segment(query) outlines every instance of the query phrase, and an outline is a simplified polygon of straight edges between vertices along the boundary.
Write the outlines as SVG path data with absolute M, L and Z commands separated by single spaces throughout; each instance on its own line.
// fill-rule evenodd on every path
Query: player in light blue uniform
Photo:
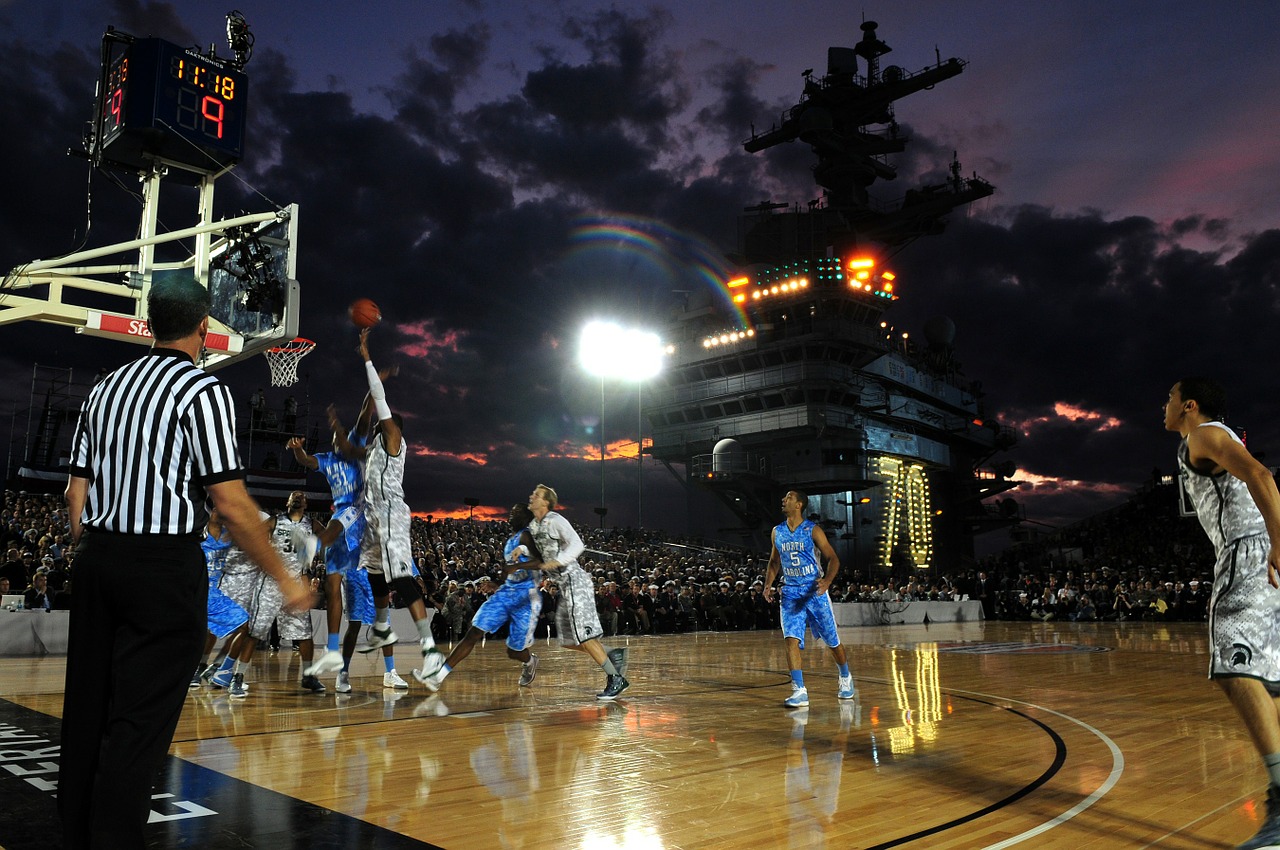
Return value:
M 781 503 L 786 520 L 773 529 L 771 553 L 766 572 L 764 594 L 766 601 L 772 601 L 773 584 L 780 571 L 782 576 L 780 599 L 781 618 L 793 690 L 783 704 L 790 708 L 808 706 L 808 694 L 804 682 L 800 655 L 807 628 L 828 645 L 839 669 L 838 699 L 854 699 L 855 691 L 844 648 L 840 643 L 828 590 L 839 570 L 840 562 L 821 527 L 803 517 L 809 498 L 800 491 L 790 490 Z M 825 572 L 819 567 L 818 551 L 826 562 Z
M 286 444 L 299 464 L 306 468 L 319 470 L 327 481 L 334 503 L 334 515 L 319 536 L 316 545 L 325 547 L 328 638 L 326 651 L 307 671 L 311 676 L 338 671 L 335 691 L 348 694 L 351 690 L 349 671 L 361 625 L 373 625 L 376 612 L 367 573 L 359 567 L 361 544 L 366 525 L 363 513 L 362 498 L 364 479 L 361 467 L 337 451 L 307 454 L 300 438 L 295 437 Z M 395 671 L 393 647 L 384 648 L 384 686 L 404 690 L 409 686 Z M 360 432 L 362 425 L 367 425 L 367 412 L 363 412 L 359 421 L 348 435 L 348 441 L 356 447 L 366 443 Z M 344 603 L 348 622 L 347 632 L 339 650 L 339 631 Z
M 207 633 L 204 653 L 190 684 L 191 689 L 198 688 L 202 679 L 211 680 L 218 670 L 205 662 L 217 641 L 226 638 L 226 648 L 231 649 L 234 634 L 243 628 L 249 619 L 246 610 L 219 589 L 228 552 L 233 546 L 230 536 L 222 525 L 218 512 L 215 507 L 211 511 L 205 537 L 201 544 L 206 560 L 209 584 L 207 604 Z M 218 686 L 225 687 L 229 680 L 230 664 L 226 664 L 228 675 Z
M 539 657 L 531 652 L 535 630 L 541 610 L 541 597 L 536 584 L 534 572 L 518 566 L 540 557 L 528 528 L 534 517 L 527 505 L 517 504 L 510 509 L 509 518 L 513 532 L 504 546 L 504 558 L 507 564 L 505 581 L 476 611 L 468 632 L 454 648 L 438 671 L 419 679 L 432 692 L 438 691 L 444 680 L 486 634 L 494 634 L 505 624 L 510 624 L 506 643 L 507 656 L 522 663 L 520 686 L 529 686 L 534 679 Z M 485 576 L 480 582 L 490 581 Z

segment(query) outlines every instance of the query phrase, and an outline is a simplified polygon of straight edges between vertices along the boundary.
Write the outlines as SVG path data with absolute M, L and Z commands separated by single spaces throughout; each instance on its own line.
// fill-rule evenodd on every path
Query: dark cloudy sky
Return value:
M 218 188 L 218 215 L 299 203 L 304 333 L 321 345 L 303 364 L 312 404 L 355 408 L 361 381 L 343 308 L 356 295 L 374 297 L 388 317 L 373 339 L 374 362 L 406 367 L 387 389 L 417 451 L 407 480 L 411 505 L 420 512 L 456 513 L 467 496 L 497 507 L 522 498 L 538 479 L 558 485 L 571 518 L 588 523 L 599 492 L 599 387 L 574 364 L 578 328 L 592 315 L 636 323 L 665 315 L 673 290 L 699 285 L 696 273 L 654 264 L 620 239 L 611 250 L 574 241 L 585 215 L 647 231 L 669 246 L 695 239 L 732 251 L 738 210 L 765 199 L 800 203 L 817 196 L 803 144 L 748 156 L 740 143 L 798 99 L 803 69 L 825 70 L 826 47 L 854 45 L 864 14 L 894 50 L 882 62 L 914 70 L 954 55 L 972 63 L 961 76 L 898 103 L 897 118 L 914 139 L 885 197 L 942 176 L 952 155 L 997 186 L 997 195 L 954 217 L 945 236 L 918 242 L 894 259 L 903 295 L 888 317 L 906 331 L 941 313 L 957 322 L 956 355 L 987 392 L 987 414 L 1020 428 L 1016 459 L 1028 517 L 1057 525 L 1120 502 L 1159 465 L 1169 471 L 1175 439 L 1161 431 L 1160 404 L 1180 373 L 1220 374 L 1235 397 L 1233 423 L 1248 429 L 1250 445 L 1280 463 L 1275 343 L 1280 262 L 1280 101 L 1274 39 L 1280 8 L 1269 2 L 907 2 L 498 3 L 398 1 L 357 4 L 274 2 L 240 6 L 256 37 L 247 161 Z M 0 0 L 0 157 L 6 177 L 0 200 L 0 268 L 75 248 L 85 230 L 87 166 L 68 155 L 90 117 L 99 43 L 105 26 L 185 44 L 223 42 L 222 8 L 193 2 Z M 59 327 L 0 325 L 0 412 L 26 408 L 33 362 L 90 372 L 137 355 L 136 347 L 83 339 Z M 137 201 L 100 176 L 93 180 L 91 246 L 130 237 L 137 223 Z M 653 465 L 646 476 L 645 521 L 683 531 L 682 498 L 669 473 Z M 608 460 L 610 520 L 635 521 L 634 441 L 630 459 Z M 609 386 L 605 438 L 635 441 L 635 390 Z M 244 395 L 267 381 L 258 357 L 220 373 Z M 186 226 L 192 201 L 176 190 L 161 215 L 169 227 Z

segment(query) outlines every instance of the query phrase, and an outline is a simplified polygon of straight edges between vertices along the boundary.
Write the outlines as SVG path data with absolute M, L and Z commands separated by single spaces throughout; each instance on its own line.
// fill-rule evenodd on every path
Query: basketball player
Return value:
M 236 578 L 226 592 L 249 612 L 248 636 L 240 641 L 228 691 L 230 697 L 240 699 L 247 697 L 248 686 L 245 680 L 250 668 L 257 641 L 269 638 L 272 624 L 276 622 L 281 640 L 298 641 L 300 656 L 305 668 L 312 663 L 314 650 L 309 610 L 290 612 L 283 610 L 283 599 L 278 583 L 263 572 L 241 573 L 237 568 Z M 291 575 L 301 576 L 309 565 L 304 563 L 299 543 L 311 531 L 310 520 L 305 514 L 307 503 L 302 491 L 293 491 L 287 499 L 286 511 L 266 521 L 272 541 Z M 325 693 L 325 687 L 315 676 L 303 674 L 300 685 L 302 689 L 318 694 Z M 234 563 L 238 569 L 240 560 L 233 549 L 228 555 L 225 569 L 228 573 Z
M 535 487 L 528 500 L 528 506 L 534 518 L 529 528 L 542 559 L 523 564 L 522 569 L 535 569 L 552 574 L 561 588 L 561 599 L 556 609 L 557 637 L 566 648 L 584 652 L 603 669 L 607 676 L 605 688 L 596 698 L 605 701 L 615 700 L 630 684 L 623 674 L 626 667 L 625 649 L 617 648 L 607 652 L 599 640 L 603 633 L 595 605 L 595 595 L 591 578 L 580 566 L 577 560 L 586 547 L 567 519 L 553 510 L 559 499 L 555 490 L 540 483 Z
M 228 550 L 233 546 L 229 533 L 223 528 L 218 511 L 215 506 L 211 511 L 205 537 L 201 544 L 206 559 L 209 581 L 207 605 L 207 636 L 203 655 L 190 684 L 191 689 L 199 688 L 203 679 L 210 678 L 217 672 L 217 668 L 205 663 L 216 642 L 225 638 L 227 647 L 231 647 L 235 636 L 243 632 L 248 621 L 248 613 L 219 589 Z
M 507 657 L 523 663 L 518 685 L 527 687 L 534 681 L 539 657 L 531 652 L 541 606 L 541 597 L 534 579 L 535 574 L 522 566 L 532 560 L 537 550 L 528 527 L 534 518 L 527 505 L 517 504 L 510 509 L 509 518 L 513 533 L 504 545 L 504 557 L 507 564 L 505 581 L 477 610 L 467 633 L 453 649 L 439 670 L 426 676 L 415 670 L 415 676 L 432 692 L 438 691 L 445 678 L 470 654 L 476 644 L 487 634 L 494 634 L 504 625 L 510 624 L 506 644 Z
M 307 454 L 301 438 L 295 436 L 286 443 L 300 466 L 321 472 L 327 480 L 334 503 L 334 514 L 314 543 L 306 541 L 303 548 L 325 547 L 327 629 L 327 651 L 303 673 L 316 677 L 331 672 L 339 672 L 336 688 L 338 693 L 350 693 L 349 668 L 360 626 L 365 619 L 372 623 L 372 601 L 365 605 L 361 602 L 370 594 L 367 575 L 360 571 L 359 557 L 365 525 L 361 501 L 364 483 L 360 466 L 336 451 Z M 384 688 L 407 689 L 409 684 L 395 670 L 393 649 L 390 645 L 382 647 L 384 658 Z M 368 404 L 347 438 L 354 445 L 363 445 L 362 430 L 368 425 Z M 340 652 L 338 637 L 345 599 L 349 623 L 346 640 Z M 392 372 L 388 370 L 379 375 L 388 378 Z
M 844 649 L 840 642 L 828 590 L 839 570 L 840 562 L 823 529 L 804 517 L 808 499 L 804 493 L 791 489 L 784 497 L 781 508 L 786 519 L 772 531 L 772 547 L 764 581 L 764 599 L 772 602 L 773 584 L 781 568 L 782 580 L 780 599 L 781 619 L 792 686 L 792 694 L 783 702 L 789 708 L 807 707 L 809 700 L 803 677 L 801 655 L 807 628 L 828 645 L 839 670 L 838 699 L 854 700 L 855 692 Z M 825 573 L 820 567 L 817 555 L 819 551 L 826 563 Z
M 392 587 L 407 605 L 418 629 L 423 660 L 423 675 L 435 672 L 445 658 L 436 650 L 422 593 L 415 579 L 410 533 L 411 515 L 403 495 L 403 480 L 407 448 L 403 439 L 401 418 L 390 411 L 379 374 L 371 361 L 367 344 L 370 328 L 361 330 L 357 351 L 364 363 L 377 422 L 368 446 L 354 446 L 348 438 L 332 405 L 327 410 L 337 449 L 348 459 L 363 461 L 365 474 L 364 498 L 366 529 L 361 545 L 360 566 L 367 570 L 376 606 L 376 619 L 366 651 L 395 644 L 398 639 L 390 624 L 389 599 Z
M 1220 421 L 1226 413 L 1226 393 L 1218 384 L 1204 377 L 1185 378 L 1171 388 L 1164 410 L 1165 429 L 1181 434 L 1178 456 L 1181 481 L 1216 552 L 1209 622 L 1211 659 L 1209 675 L 1224 692 L 1243 721 L 1270 777 L 1266 803 L 1266 818 L 1257 834 L 1240 849 L 1280 848 L 1280 701 L 1280 594 L 1273 589 L 1280 586 L 1280 493 L 1269 470 L 1251 455 L 1237 435 Z

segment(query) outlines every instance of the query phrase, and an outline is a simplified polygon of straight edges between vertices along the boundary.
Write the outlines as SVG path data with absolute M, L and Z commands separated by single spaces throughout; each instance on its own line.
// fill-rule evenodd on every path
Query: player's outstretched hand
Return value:
M 357 350 L 363 361 L 367 361 L 371 360 L 368 348 L 367 341 L 371 328 L 364 328 L 360 331 L 359 344 Z
M 302 612 L 307 611 L 315 604 L 316 594 L 297 577 L 293 577 L 289 581 L 281 583 L 280 588 L 284 598 L 284 610 L 291 612 Z
M 291 450 L 303 448 L 303 441 L 301 437 L 291 437 L 286 444 L 286 448 Z

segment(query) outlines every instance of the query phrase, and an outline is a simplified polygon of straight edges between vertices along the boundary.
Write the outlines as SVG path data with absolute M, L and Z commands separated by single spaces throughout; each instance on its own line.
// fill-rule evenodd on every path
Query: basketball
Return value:
M 348 309 L 351 320 L 358 328 L 370 328 L 377 324 L 382 318 L 378 306 L 371 299 L 361 298 L 353 302 Z

